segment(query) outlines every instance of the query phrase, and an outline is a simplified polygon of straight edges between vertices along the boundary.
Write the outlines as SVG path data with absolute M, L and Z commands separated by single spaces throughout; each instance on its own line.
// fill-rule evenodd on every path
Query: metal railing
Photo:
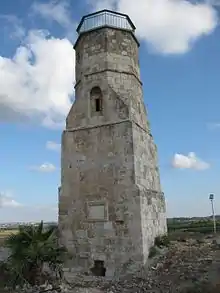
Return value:
M 126 16 L 118 14 L 114 14 L 113 12 L 104 11 L 93 15 L 87 16 L 84 18 L 82 23 L 79 29 L 78 33 L 82 33 L 99 27 L 106 26 L 129 30 L 133 31 L 134 29 Z

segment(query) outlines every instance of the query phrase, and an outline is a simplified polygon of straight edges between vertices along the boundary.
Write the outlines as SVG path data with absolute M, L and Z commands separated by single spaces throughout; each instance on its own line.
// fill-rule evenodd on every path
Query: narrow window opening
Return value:
M 98 87 L 93 87 L 90 93 L 90 106 L 91 116 L 102 116 L 103 114 L 103 100 L 102 102 L 103 97 L 101 89 Z
M 99 260 L 95 260 L 94 262 L 94 266 L 95 267 L 91 268 L 91 272 L 92 272 L 94 276 L 105 276 L 106 274 L 106 268 L 104 266 L 104 261 Z
M 96 112 L 100 112 L 101 110 L 101 99 L 100 98 L 96 98 L 95 101 L 95 106 Z

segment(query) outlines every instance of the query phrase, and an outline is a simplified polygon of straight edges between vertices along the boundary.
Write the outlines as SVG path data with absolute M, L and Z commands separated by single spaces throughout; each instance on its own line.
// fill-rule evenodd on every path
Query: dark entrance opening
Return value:
M 104 266 L 104 261 L 99 260 L 95 260 L 94 263 L 94 267 L 91 268 L 91 272 L 92 272 L 94 276 L 105 276 L 106 272 L 106 268 Z
M 101 99 L 100 98 L 96 98 L 95 101 L 95 106 L 96 112 L 100 112 L 101 110 Z

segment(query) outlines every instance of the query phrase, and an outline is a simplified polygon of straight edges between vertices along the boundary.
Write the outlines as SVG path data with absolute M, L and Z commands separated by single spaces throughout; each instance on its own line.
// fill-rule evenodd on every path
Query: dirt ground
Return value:
M 188 293 L 220 293 L 220 245 L 218 244 L 219 240 L 209 236 L 189 239 L 180 239 L 172 241 L 166 253 L 162 253 L 155 256 L 146 272 L 137 273 L 136 275 L 128 276 L 122 280 L 109 282 L 102 280 L 90 283 L 86 283 L 74 284 L 74 292 L 85 293 L 83 292 L 106 293 L 115 293 L 119 292 L 130 293 L 139 293 L 143 292 L 154 293 L 171 293 L 175 292 Z
M 135 274 L 124 277 L 124 279 L 108 281 L 104 278 L 97 278 L 87 281 L 80 277 L 77 281 L 71 282 L 71 278 L 67 280 L 69 284 L 65 283 L 66 293 L 140 293 L 144 292 L 153 293 L 172 293 L 176 292 L 185 293 L 220 293 L 220 237 L 207 236 L 201 235 L 188 235 L 186 233 L 180 236 L 174 236 L 168 248 L 159 249 L 157 254 L 153 258 L 149 260 L 149 267 L 142 271 Z

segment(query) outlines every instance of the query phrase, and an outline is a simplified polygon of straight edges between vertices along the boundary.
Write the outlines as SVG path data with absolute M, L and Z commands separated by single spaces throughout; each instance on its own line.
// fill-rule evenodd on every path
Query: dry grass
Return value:
M 2 237 L 6 237 L 10 235 L 18 232 L 18 230 L 17 229 L 13 229 L 11 230 L 0 230 L 0 239 Z
M 15 230 L 0 230 L 0 245 L 1 247 L 4 243 L 4 240 L 10 235 L 16 233 L 17 233 L 18 230 L 14 229 Z

